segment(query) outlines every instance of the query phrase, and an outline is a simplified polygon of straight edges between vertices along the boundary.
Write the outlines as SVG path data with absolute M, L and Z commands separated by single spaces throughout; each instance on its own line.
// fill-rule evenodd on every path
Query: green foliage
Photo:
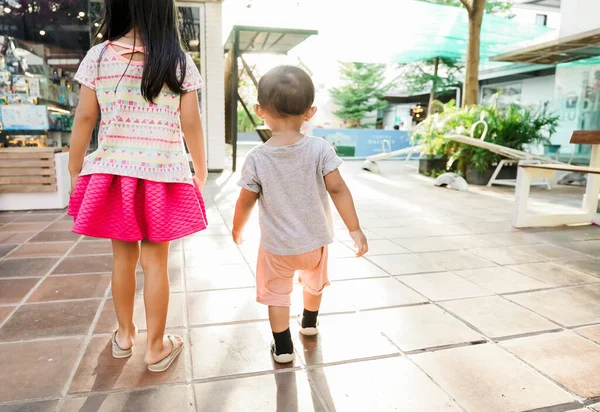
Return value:
M 499 0 L 485 0 L 485 12 L 489 14 L 498 14 L 507 15 L 512 18 L 511 10 L 513 1 Z M 429 3 L 459 7 L 464 6 L 460 0 L 419 0 Z
M 488 131 L 484 141 L 523 151 L 527 145 L 548 144 L 550 138 L 556 131 L 559 117 L 549 112 L 545 107 L 538 109 L 532 107 L 514 104 L 501 108 L 495 103 L 490 106 L 472 106 L 465 108 L 457 109 L 454 102 L 444 105 L 444 112 L 430 116 L 415 128 L 411 137 L 414 143 L 424 145 L 426 154 L 431 156 L 449 158 L 449 167 L 456 163 L 457 169 L 464 174 L 468 165 L 473 165 L 480 173 L 500 161 L 502 157 L 485 149 L 455 142 L 444 137 L 451 134 L 470 135 L 472 126 L 480 119 L 480 115 L 484 112 L 484 119 L 488 125 Z M 483 131 L 483 127 L 477 127 L 473 137 L 479 139 Z
M 238 132 L 254 132 L 255 128 L 244 109 L 240 106 L 238 106 L 237 117 L 238 128 Z M 252 116 L 255 121 L 257 125 L 262 125 L 263 121 L 259 119 L 257 115 L 250 108 Z
M 340 72 L 343 82 L 342 86 L 330 90 L 333 101 L 341 107 L 334 114 L 342 119 L 347 120 L 349 127 L 363 127 L 360 122 L 371 112 L 385 109 L 388 103 L 382 99 L 386 93 L 392 86 L 386 82 L 385 75 L 386 65 L 380 64 L 356 63 L 340 63 Z
M 460 74 L 464 67 L 458 60 L 447 58 L 439 58 L 438 73 L 435 75 L 435 59 L 428 60 L 400 65 L 402 73 L 401 77 L 409 92 L 416 93 L 429 89 L 436 94 L 456 85 L 459 81 L 456 77 Z

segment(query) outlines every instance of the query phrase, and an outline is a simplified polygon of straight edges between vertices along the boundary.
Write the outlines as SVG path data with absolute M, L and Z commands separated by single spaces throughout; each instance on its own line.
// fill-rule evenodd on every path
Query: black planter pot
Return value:
M 423 157 L 419 159 L 419 168 L 418 170 L 420 174 L 428 176 L 432 174 L 435 171 L 446 170 L 447 162 L 448 160 L 445 158 L 429 158 Z
M 469 184 L 478 185 L 487 185 L 493 174 L 497 166 L 490 167 L 482 172 L 480 172 L 472 165 L 468 165 L 466 172 L 466 179 Z M 516 179 L 517 175 L 517 165 L 505 165 L 502 169 L 497 178 L 500 179 Z

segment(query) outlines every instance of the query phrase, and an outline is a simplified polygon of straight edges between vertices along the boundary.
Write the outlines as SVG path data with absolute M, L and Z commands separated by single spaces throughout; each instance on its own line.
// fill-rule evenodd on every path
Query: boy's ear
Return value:
M 317 112 L 317 107 L 313 106 L 305 113 L 305 121 L 307 121 L 307 122 L 311 120 Z
M 255 104 L 254 107 L 253 107 L 256 114 L 261 120 L 264 120 L 264 112 L 259 104 Z

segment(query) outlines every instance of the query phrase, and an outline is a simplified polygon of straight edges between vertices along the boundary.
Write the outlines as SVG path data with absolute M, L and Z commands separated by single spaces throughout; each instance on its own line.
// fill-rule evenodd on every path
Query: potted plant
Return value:
M 459 134 L 468 135 L 473 124 L 480 119 L 480 115 L 484 111 L 484 119 L 488 125 L 488 131 L 485 140 L 492 143 L 519 150 L 524 150 L 528 146 L 543 144 L 549 144 L 549 139 L 556 130 L 559 117 L 549 113 L 546 107 L 538 109 L 517 104 L 511 104 L 500 109 L 496 103 L 489 106 L 471 106 L 467 108 L 457 109 L 451 106 L 445 107 L 444 112 L 438 115 L 438 120 L 431 119 L 431 124 L 414 133 L 415 141 L 426 146 L 426 152 L 431 152 L 438 156 L 444 156 L 448 158 L 448 167 L 455 167 L 471 184 L 487 184 L 496 166 L 503 158 L 499 155 L 485 149 L 459 143 L 443 138 L 444 134 Z M 512 169 L 503 167 L 503 173 L 499 178 L 516 178 L 516 167 Z M 483 128 L 476 128 L 473 138 L 480 138 Z

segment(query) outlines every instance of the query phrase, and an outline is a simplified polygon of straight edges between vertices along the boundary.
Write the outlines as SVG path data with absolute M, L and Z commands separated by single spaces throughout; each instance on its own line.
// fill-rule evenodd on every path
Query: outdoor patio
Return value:
M 136 320 L 140 332 L 135 355 L 126 361 L 111 358 L 109 338 L 116 325 L 110 290 L 110 242 L 84 238 L 70 233 L 71 221 L 63 211 L 0 214 L 0 296 L 0 412 L 31 411 L 388 411 L 600 411 L 600 365 L 600 260 L 600 229 L 593 227 L 516 231 L 510 226 L 513 203 L 510 189 L 479 189 L 464 193 L 433 187 L 429 179 L 400 171 L 398 162 L 382 162 L 382 176 L 361 172 L 359 162 L 347 162 L 343 171 L 352 190 L 372 249 L 365 259 L 354 259 L 348 235 L 337 218 L 337 242 L 331 246 L 330 276 L 333 284 L 325 293 L 318 338 L 301 338 L 293 321 L 297 357 L 294 365 L 274 366 L 269 353 L 270 332 L 266 309 L 254 302 L 253 273 L 258 236 L 255 218 L 241 248 L 234 246 L 228 234 L 237 193 L 236 176 L 212 176 L 205 190 L 210 226 L 204 233 L 173 243 L 170 265 L 171 295 L 168 329 L 185 337 L 184 355 L 163 375 L 147 372 L 142 361 L 145 324 L 140 272 Z M 584 190 L 571 188 L 552 191 L 533 190 L 540 204 L 550 199 L 570 206 Z M 301 295 L 295 295 L 293 313 L 301 312 Z

